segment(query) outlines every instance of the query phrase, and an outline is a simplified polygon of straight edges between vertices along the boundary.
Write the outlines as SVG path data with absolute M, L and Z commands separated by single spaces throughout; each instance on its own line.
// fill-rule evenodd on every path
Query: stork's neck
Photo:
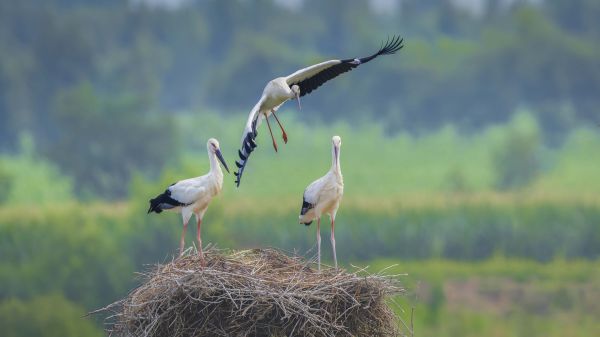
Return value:
M 223 174 L 220 166 L 215 153 L 209 150 L 210 169 L 210 173 L 219 176 L 223 176 Z
M 332 165 L 330 171 L 341 177 L 340 155 L 340 148 L 333 145 L 332 148 Z

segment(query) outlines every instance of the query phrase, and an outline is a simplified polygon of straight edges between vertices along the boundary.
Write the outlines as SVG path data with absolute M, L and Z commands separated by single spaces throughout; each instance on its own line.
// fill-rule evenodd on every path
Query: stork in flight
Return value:
M 281 123 L 275 113 L 283 103 L 291 99 L 296 99 L 300 110 L 300 97 L 310 93 L 326 82 L 365 63 L 381 55 L 394 54 L 403 47 L 403 39 L 399 37 L 392 37 L 375 53 L 367 57 L 339 60 L 330 60 L 301 69 L 288 76 L 276 78 L 267 83 L 259 100 L 250 112 L 242 137 L 242 146 L 238 152 L 240 160 L 235 162 L 238 169 L 236 173 L 236 185 L 239 186 L 249 156 L 256 146 L 257 129 L 263 118 L 266 119 L 268 128 L 273 142 L 273 147 L 277 152 L 277 144 L 273 136 L 268 117 L 272 114 L 275 118 L 282 132 L 282 138 L 287 144 L 287 135 Z
M 321 257 L 321 251 L 320 222 L 322 214 L 329 214 L 331 222 L 331 242 L 335 267 L 337 270 L 337 263 L 335 239 L 334 231 L 336 214 L 343 195 L 344 184 L 339 160 L 340 156 L 341 138 L 335 135 L 332 139 L 332 165 L 329 171 L 322 177 L 310 184 L 304 191 L 302 205 L 299 218 L 299 222 L 308 226 L 316 219 L 317 221 L 317 240 L 318 262 L 318 268 L 320 271 Z
M 207 143 L 208 156 L 210 161 L 210 170 L 208 174 L 193 178 L 182 180 L 172 184 L 161 194 L 149 201 L 150 205 L 148 213 L 154 212 L 160 213 L 164 210 L 176 211 L 182 215 L 183 225 L 183 230 L 180 243 L 179 255 L 182 256 L 185 240 L 185 235 L 190 218 L 194 213 L 197 223 L 197 237 L 199 254 L 203 262 L 204 260 L 202 249 L 201 232 L 201 227 L 202 219 L 212 198 L 220 193 L 222 189 L 223 177 L 223 173 L 217 159 L 222 164 L 229 174 L 229 170 L 220 150 L 219 142 L 212 137 Z

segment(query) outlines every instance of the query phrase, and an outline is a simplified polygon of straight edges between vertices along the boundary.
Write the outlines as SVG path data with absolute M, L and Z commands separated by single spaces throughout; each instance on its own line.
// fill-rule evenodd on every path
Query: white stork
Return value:
M 399 37 L 394 37 L 389 40 L 375 53 L 367 57 L 339 60 L 330 60 L 301 69 L 288 76 L 276 78 L 267 83 L 259 100 L 250 112 L 242 138 L 242 146 L 238 152 L 240 160 L 235 162 L 239 170 L 235 174 L 238 188 L 249 156 L 256 146 L 257 128 L 263 117 L 266 121 L 273 143 L 273 147 L 277 152 L 277 144 L 273 136 L 268 118 L 272 113 L 281 129 L 283 140 L 287 144 L 287 135 L 275 113 L 283 103 L 291 99 L 296 99 L 300 108 L 300 97 L 310 93 L 324 83 L 369 61 L 381 55 L 393 54 L 402 48 L 403 39 Z
M 339 160 L 340 156 L 341 138 L 335 135 L 332 139 L 332 165 L 329 171 L 322 177 L 310 184 L 304 191 L 302 205 L 299 218 L 299 223 L 309 226 L 316 218 L 317 222 L 317 240 L 318 262 L 318 268 L 320 271 L 321 257 L 321 251 L 320 222 L 322 214 L 329 214 L 331 222 L 331 242 L 335 267 L 337 270 L 337 263 L 335 239 L 334 231 L 336 214 L 343 195 L 344 184 Z
M 181 237 L 179 254 L 181 256 L 183 252 L 185 235 L 190 218 L 194 213 L 197 223 L 197 236 L 199 255 L 204 262 L 202 249 L 201 232 L 201 227 L 202 219 L 212 198 L 220 193 L 222 189 L 223 177 L 223 173 L 216 159 L 218 159 L 229 174 L 229 170 L 220 150 L 219 142 L 212 137 L 207 143 L 208 156 L 210 161 L 210 170 L 208 174 L 201 176 L 179 181 L 171 185 L 161 194 L 149 201 L 150 205 L 148 213 L 154 212 L 160 213 L 164 210 L 174 211 L 182 215 L 183 225 L 183 231 Z

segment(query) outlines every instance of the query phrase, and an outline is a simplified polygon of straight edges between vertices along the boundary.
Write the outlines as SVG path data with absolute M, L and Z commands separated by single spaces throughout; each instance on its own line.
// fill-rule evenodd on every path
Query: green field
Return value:
M 600 313 L 600 266 L 599 262 L 558 260 L 542 264 L 525 260 L 496 258 L 480 262 L 461 262 L 442 260 L 410 262 L 399 260 L 380 260 L 370 263 L 370 270 L 375 271 L 393 265 L 385 271 L 396 274 L 407 273 L 399 277 L 407 287 L 407 296 L 397 300 L 397 311 L 406 324 L 410 326 L 411 308 L 414 308 L 413 323 L 415 336 L 594 336 L 600 328 L 600 323 L 597 318 Z
M 204 220 L 203 239 L 222 248 L 233 249 L 273 246 L 311 258 L 315 255 L 315 228 L 298 225 L 297 219 L 303 188 L 330 168 L 330 135 L 339 134 L 343 140 L 341 161 L 345 180 L 345 194 L 336 223 L 338 257 L 344 267 L 370 265 L 373 272 L 395 264 L 387 273 L 409 274 L 400 278 L 407 288 L 407 297 L 398 300 L 400 317 L 409 322 L 410 308 L 415 306 L 415 336 L 591 336 L 599 327 L 597 322 L 599 293 L 600 219 L 600 181 L 596 178 L 600 157 L 589 155 L 600 148 L 600 134 L 595 129 L 581 128 L 572 131 L 561 146 L 544 146 L 535 119 L 523 111 L 508 124 L 465 135 L 450 126 L 423 135 L 385 135 L 381 128 L 358 128 L 343 124 L 324 126 L 306 126 L 298 122 L 293 111 L 283 110 L 280 115 L 287 127 L 291 141 L 275 154 L 264 130 L 260 129 L 259 147 L 252 157 L 240 189 L 234 188 L 233 175 L 227 175 L 223 194 L 213 201 Z M 7 184 L 0 209 L 0 314 L 2 326 L 34 335 L 50 320 L 63 323 L 54 330 L 64 335 L 75 329 L 88 329 L 89 335 L 100 334 L 101 322 L 82 318 L 83 314 L 118 299 L 136 284 L 135 273 L 155 263 L 169 261 L 175 252 L 181 229 L 180 217 L 169 213 L 146 215 L 147 201 L 177 179 L 203 174 L 208 170 L 205 146 L 207 137 L 220 138 L 226 159 L 233 168 L 242 117 L 227 119 L 211 114 L 178 116 L 181 153 L 160 176 L 138 173 L 128 186 L 129 198 L 118 202 L 104 202 L 73 195 L 77 186 L 51 164 L 35 154 L 34 144 L 24 136 L 19 155 L 3 155 L 0 183 Z M 329 228 L 325 221 L 323 255 L 330 262 Z M 515 153 L 515 147 L 525 151 L 524 158 L 535 157 L 534 165 L 517 155 L 507 158 L 506 153 Z M 520 177 L 517 186 L 504 179 L 507 175 Z M 194 230 L 190 229 L 187 245 L 193 244 Z M 52 305 L 56 310 L 37 310 Z
M 455 198 L 441 195 L 433 199 L 390 199 L 367 207 L 358 199 L 349 198 L 343 205 L 337 225 L 338 257 L 345 267 L 370 266 L 368 270 L 374 273 L 384 269 L 390 274 L 408 274 L 398 277 L 407 289 L 407 295 L 399 300 L 396 308 L 403 319 L 409 321 L 411 306 L 416 308 L 414 322 L 417 336 L 491 335 L 498 336 L 592 336 L 597 327 L 600 276 L 597 258 L 600 253 L 600 203 L 589 199 L 570 199 L 567 203 L 559 197 L 524 196 L 492 193 Z M 135 273 L 155 263 L 169 261 L 175 253 L 181 228 L 178 216 L 171 214 L 145 215 L 145 202 L 111 204 L 86 204 L 68 203 L 37 208 L 20 207 L 0 208 L 0 268 L 2 325 L 14 327 L 15 331 L 41 331 L 49 318 L 65 324 L 58 331 L 83 328 L 99 331 L 101 324 L 81 317 L 85 312 L 105 305 L 125 295 L 136 282 Z M 232 200 L 230 205 L 219 199 L 207 214 L 203 235 L 205 241 L 229 249 L 275 246 L 310 258 L 314 258 L 314 228 L 296 224 L 296 203 L 271 204 L 258 210 L 251 200 Z M 329 261 L 330 253 L 329 241 L 325 239 L 323 249 L 325 261 Z M 37 308 L 56 304 L 51 317 Z M 188 234 L 188 245 L 192 244 L 193 230 Z

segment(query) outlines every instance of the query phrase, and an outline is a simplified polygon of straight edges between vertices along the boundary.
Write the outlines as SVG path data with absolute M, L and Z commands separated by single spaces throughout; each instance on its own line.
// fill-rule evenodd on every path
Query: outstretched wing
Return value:
M 238 151 L 239 159 L 235 161 L 238 171 L 233 173 L 236 177 L 235 182 L 237 187 L 239 187 L 243 173 L 247 164 L 249 156 L 257 146 L 255 141 L 257 136 L 257 127 L 260 120 L 260 108 L 266 96 L 262 96 L 261 98 L 253 108 L 250 113 L 241 139 L 241 147 Z
M 381 55 L 385 55 L 394 54 L 403 47 L 403 39 L 398 36 L 386 41 L 386 43 L 375 53 L 367 57 L 341 60 L 330 60 L 299 70 L 286 77 L 286 81 L 289 86 L 298 85 L 300 89 L 300 97 L 312 92 L 326 82 L 367 62 Z

